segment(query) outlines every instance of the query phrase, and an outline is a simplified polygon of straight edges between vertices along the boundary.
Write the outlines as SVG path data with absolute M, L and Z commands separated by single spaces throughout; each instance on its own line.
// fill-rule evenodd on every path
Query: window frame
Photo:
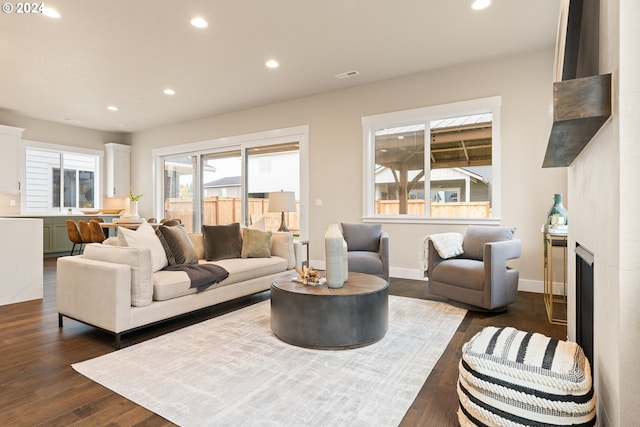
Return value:
M 199 163 L 201 154 L 208 153 L 212 150 L 221 151 L 240 149 L 242 154 L 242 194 L 246 195 L 246 156 L 247 150 L 256 147 L 276 145 L 295 141 L 299 143 L 300 180 L 299 187 L 300 210 L 299 214 L 300 224 L 300 240 L 307 240 L 309 235 L 308 208 L 308 191 L 309 185 L 308 154 L 309 125 L 272 130 L 228 137 L 224 137 L 189 143 L 175 145 L 152 150 L 154 183 L 153 196 L 153 207 L 156 214 L 162 212 L 164 200 L 163 191 L 163 158 L 177 155 L 196 156 Z M 201 205 L 200 192 L 195 192 L 193 196 L 199 198 L 194 202 Z M 196 173 L 194 178 L 199 181 L 193 185 L 201 188 L 200 178 Z M 199 229 L 200 225 L 199 218 L 194 223 L 195 229 Z M 246 212 L 246 197 L 243 197 L 243 211 Z
M 496 96 L 488 97 L 380 114 L 362 117 L 363 137 L 363 205 L 362 222 L 407 223 L 489 225 L 499 224 L 501 220 L 501 162 L 500 158 L 501 146 L 501 119 L 500 115 L 502 96 Z M 409 215 L 381 215 L 375 213 L 375 132 L 382 128 L 404 126 L 425 123 L 425 204 L 429 202 L 427 187 L 426 177 L 430 175 L 429 160 L 430 144 L 426 136 L 430 121 L 481 113 L 492 113 L 492 171 L 493 175 L 492 188 L 492 218 L 472 218 L 466 217 L 454 218 L 430 217 L 425 206 L 425 216 Z
M 64 163 L 64 156 L 69 154 L 76 155 L 86 155 L 95 157 L 95 171 L 89 171 L 94 173 L 94 207 L 90 209 L 98 209 L 102 207 L 103 195 L 103 181 L 104 170 L 103 166 L 104 152 L 100 150 L 80 147 L 55 144 L 23 139 L 20 142 L 20 157 L 19 161 L 21 182 L 20 186 L 21 196 L 21 210 L 23 214 L 45 214 L 61 212 L 66 213 L 70 207 L 63 206 L 57 207 L 53 207 L 53 200 L 48 200 L 47 212 L 39 211 L 31 211 L 27 209 L 27 149 L 52 152 L 60 155 L 62 159 L 60 167 L 60 171 L 69 170 L 74 170 L 76 177 L 76 185 L 79 185 L 79 172 L 85 170 L 66 167 Z M 48 171 L 50 178 L 49 184 L 52 184 L 52 169 Z M 77 206 L 71 208 L 74 212 L 84 208 Z M 76 205 L 79 205 L 79 198 L 76 196 Z M 64 205 L 64 200 L 61 195 L 61 205 Z M 51 194 L 51 187 L 46 191 Z

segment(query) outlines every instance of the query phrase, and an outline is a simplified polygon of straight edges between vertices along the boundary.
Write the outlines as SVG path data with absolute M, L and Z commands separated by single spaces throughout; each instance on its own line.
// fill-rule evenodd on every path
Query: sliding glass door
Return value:
M 290 212 L 285 212 L 285 221 L 290 231 L 297 235 L 300 233 L 300 153 L 299 142 L 295 141 L 290 143 L 241 145 L 233 148 L 213 149 L 185 154 L 162 156 L 163 174 L 163 218 L 180 219 L 187 231 L 199 231 L 202 224 L 210 225 L 225 224 L 236 222 L 246 225 L 253 225 L 271 231 L 277 230 L 280 225 L 281 212 L 269 212 L 269 193 L 283 190 L 293 192 L 296 200 L 295 209 Z
M 248 223 L 263 227 L 268 231 L 277 231 L 280 225 L 282 212 L 272 212 L 269 208 L 269 193 L 282 191 L 295 193 L 295 210 L 290 212 L 284 212 L 286 227 L 295 235 L 300 235 L 300 223 L 299 219 L 300 209 L 300 161 L 299 146 L 297 142 L 257 147 L 247 149 L 247 180 L 248 210 L 249 214 Z

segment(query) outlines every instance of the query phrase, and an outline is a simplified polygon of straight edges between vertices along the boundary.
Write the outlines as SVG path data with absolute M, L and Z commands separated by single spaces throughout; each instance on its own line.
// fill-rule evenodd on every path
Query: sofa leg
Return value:
M 59 312 L 58 315 L 58 326 L 60 329 L 63 328 L 63 314 L 62 316 Z
M 121 333 L 116 333 L 115 336 L 115 349 L 118 350 L 121 348 Z

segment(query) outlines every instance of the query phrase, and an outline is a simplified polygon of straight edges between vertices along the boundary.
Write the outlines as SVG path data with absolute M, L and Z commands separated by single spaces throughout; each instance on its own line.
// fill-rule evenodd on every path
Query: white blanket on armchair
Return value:
M 423 275 L 426 276 L 425 272 L 426 272 L 428 264 L 428 242 L 432 241 L 436 250 L 441 258 L 445 259 L 460 255 L 463 253 L 463 236 L 461 233 L 451 232 L 428 235 L 423 239 L 420 258 L 421 262 L 421 270 Z

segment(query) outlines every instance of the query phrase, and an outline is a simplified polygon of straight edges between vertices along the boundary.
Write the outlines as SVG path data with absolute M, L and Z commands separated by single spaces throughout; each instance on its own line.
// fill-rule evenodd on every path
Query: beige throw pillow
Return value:
M 242 237 L 243 241 L 241 254 L 242 258 L 266 258 L 271 257 L 270 249 L 271 233 L 270 231 L 263 231 L 247 228 L 243 228 L 243 235 Z

